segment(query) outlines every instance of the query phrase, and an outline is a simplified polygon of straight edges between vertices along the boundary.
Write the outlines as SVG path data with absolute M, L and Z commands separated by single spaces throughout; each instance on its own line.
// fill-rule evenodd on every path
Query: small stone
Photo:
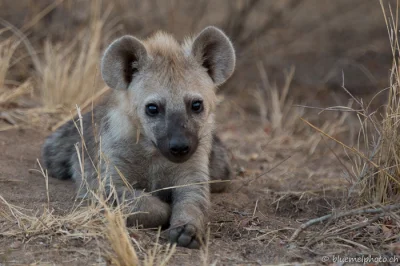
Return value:
M 11 249 L 19 249 L 22 245 L 22 241 L 16 240 L 18 241 L 14 241 L 10 246 Z
M 255 153 L 252 153 L 250 156 L 250 160 L 252 161 L 256 161 L 259 157 L 259 154 Z

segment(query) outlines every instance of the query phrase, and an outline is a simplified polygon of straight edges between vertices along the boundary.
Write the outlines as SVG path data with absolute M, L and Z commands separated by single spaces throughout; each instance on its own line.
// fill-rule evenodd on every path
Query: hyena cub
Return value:
M 127 219 L 128 225 L 142 225 L 146 227 L 170 226 L 169 231 L 170 241 L 189 248 L 197 248 L 205 228 L 210 201 L 210 190 L 214 192 L 224 190 L 224 184 L 209 185 L 208 180 L 228 180 L 231 176 L 229 157 L 226 150 L 214 133 L 214 114 L 216 106 L 216 87 L 226 81 L 234 71 L 235 63 L 235 54 L 231 42 L 222 31 L 214 27 L 207 27 L 195 38 L 186 40 L 180 45 L 172 36 L 160 32 L 148 39 L 143 41 L 131 36 L 124 36 L 114 41 L 105 51 L 101 64 L 101 74 L 106 84 L 113 89 L 108 101 L 83 116 L 84 134 L 87 151 L 84 162 L 84 173 L 82 173 L 75 147 L 82 140 L 72 120 L 68 122 L 46 139 L 43 149 L 43 159 L 50 175 L 62 179 L 73 178 L 79 186 L 84 176 L 91 190 L 98 187 L 98 169 L 94 166 L 100 159 L 100 151 L 110 164 L 102 163 L 101 175 L 108 191 L 114 186 L 119 196 L 132 201 L 132 212 L 138 212 Z M 133 191 L 127 188 L 124 179 L 133 187 Z M 86 191 L 80 192 L 81 196 L 85 196 Z M 162 188 L 175 187 L 171 189 Z

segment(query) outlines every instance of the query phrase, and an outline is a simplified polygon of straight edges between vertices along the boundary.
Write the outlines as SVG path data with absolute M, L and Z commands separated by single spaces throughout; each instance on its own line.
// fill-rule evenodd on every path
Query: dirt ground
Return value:
M 341 194 L 348 185 L 340 175 L 344 168 L 332 153 L 317 153 L 308 156 L 308 151 L 301 139 L 283 135 L 273 137 L 265 131 L 253 129 L 250 125 L 255 123 L 250 120 L 246 124 L 238 124 L 233 115 L 232 119 L 219 125 L 220 135 L 231 151 L 236 172 L 236 177 L 226 192 L 213 195 L 210 226 L 209 251 L 209 263 L 217 262 L 217 265 L 253 265 L 276 264 L 284 262 L 293 263 L 309 262 L 319 264 L 324 253 L 316 254 L 300 247 L 300 242 L 289 243 L 288 239 L 294 231 L 304 221 L 330 213 L 334 209 L 344 207 Z M 0 194 L 11 204 L 39 212 L 47 206 L 46 182 L 43 176 L 33 169 L 38 169 L 37 158 L 40 158 L 40 149 L 45 137 L 49 132 L 36 129 L 6 131 L 0 134 L 0 143 L 2 150 L 0 154 Z M 107 244 L 104 239 L 65 239 L 58 235 L 50 236 L 20 236 L 14 237 L 0 236 L 0 265 L 40 264 L 87 265 L 101 265 L 107 262 L 99 248 Z M 62 181 L 51 178 L 49 182 L 50 209 L 56 214 L 68 213 L 74 203 L 74 186 L 72 181 Z M 202 256 L 200 251 L 178 248 L 170 264 L 177 265 L 201 264 Z M 139 231 L 136 236 L 144 249 L 149 247 L 154 243 L 156 231 Z M 4 233 L 14 223 L 0 218 L 0 227 Z M 319 226 L 309 228 L 318 233 Z M 160 243 L 167 243 L 162 234 Z M 329 251 L 329 244 L 321 248 Z M 335 247 L 335 252 L 345 252 Z M 1 207 L 4 211 L 7 207 L 2 203 Z

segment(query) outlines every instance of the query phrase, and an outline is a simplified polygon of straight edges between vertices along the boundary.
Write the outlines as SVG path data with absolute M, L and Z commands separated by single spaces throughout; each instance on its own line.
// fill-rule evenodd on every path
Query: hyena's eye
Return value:
M 195 100 L 194 102 L 193 100 L 191 107 L 192 111 L 196 113 L 201 113 L 199 112 L 203 111 L 203 102 L 200 100 Z
M 155 104 L 149 104 L 147 105 L 146 106 L 146 114 L 150 116 L 155 116 L 159 113 L 159 109 L 157 105 Z

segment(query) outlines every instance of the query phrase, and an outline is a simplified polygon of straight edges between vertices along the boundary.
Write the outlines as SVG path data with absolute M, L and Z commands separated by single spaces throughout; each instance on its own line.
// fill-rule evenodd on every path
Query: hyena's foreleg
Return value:
M 203 171 L 189 170 L 185 173 L 186 177 L 181 177 L 176 184 L 177 188 L 174 188 L 172 192 L 172 210 L 170 222 L 169 237 L 171 242 L 176 243 L 180 246 L 191 248 L 197 248 L 201 245 L 199 237 L 204 235 L 205 231 L 205 227 L 208 217 L 208 211 L 210 203 L 210 196 L 208 180 L 208 173 Z
M 95 168 L 94 168 L 87 159 L 85 166 L 85 178 L 82 178 L 82 174 L 78 171 L 74 172 L 74 178 L 77 184 L 81 183 L 80 193 L 80 197 L 86 197 L 93 193 L 97 195 L 103 194 L 104 198 L 116 205 L 128 206 L 129 215 L 127 219 L 127 226 L 142 226 L 145 228 L 156 228 L 161 225 L 162 226 L 167 225 L 169 221 L 171 213 L 171 209 L 168 203 L 164 202 L 157 197 L 138 189 L 128 188 L 116 171 L 111 171 L 105 166 L 103 166 L 100 172 L 100 176 L 98 176 Z
M 128 189 L 125 185 L 119 182 L 113 185 L 113 189 L 116 193 L 118 198 L 118 204 L 128 207 L 128 211 L 127 226 L 141 226 L 145 228 L 156 228 L 160 226 L 164 227 L 168 225 L 170 219 L 171 213 L 171 208 L 169 204 L 163 201 L 157 197 L 143 191 L 143 190 L 131 188 Z M 108 187 L 106 190 L 109 191 Z
M 141 225 L 146 228 L 156 228 L 159 226 L 164 226 L 168 225 L 171 213 L 171 209 L 169 204 L 159 199 L 159 198 L 139 190 L 136 190 L 133 192 L 134 196 L 127 199 L 132 207 L 132 214 L 128 216 L 127 225 L 130 226 Z

